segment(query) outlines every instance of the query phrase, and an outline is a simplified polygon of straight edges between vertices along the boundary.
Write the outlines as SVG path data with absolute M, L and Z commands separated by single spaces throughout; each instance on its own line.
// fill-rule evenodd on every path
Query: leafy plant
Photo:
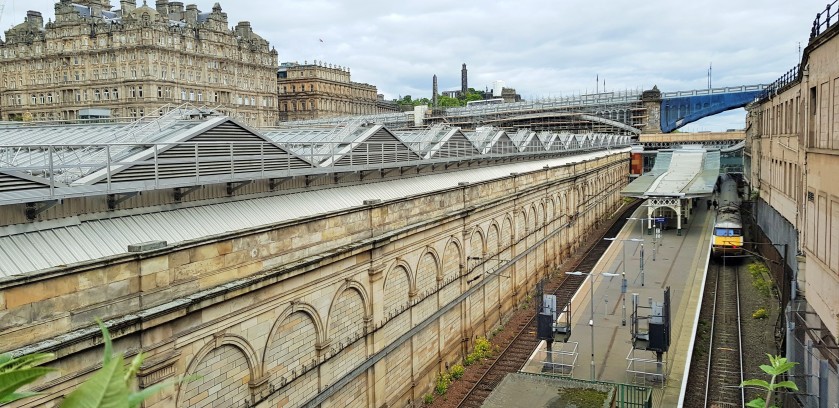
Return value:
M 456 380 L 462 378 L 465 372 L 465 368 L 464 366 L 459 364 L 456 364 L 451 367 L 450 372 L 451 377 Z
M 109 332 L 101 321 L 97 321 L 103 336 L 104 348 L 103 367 L 67 396 L 61 406 L 65 408 L 138 408 L 144 400 L 164 388 L 174 384 L 173 381 L 157 384 L 137 392 L 132 392 L 133 383 L 144 359 L 144 355 L 140 352 L 133 358 L 129 366 L 125 366 L 123 357 L 121 353 L 114 355 L 112 341 Z
M 444 372 L 437 377 L 437 380 L 435 386 L 435 392 L 439 395 L 444 395 L 447 391 L 448 388 L 452 381 L 452 377 L 448 373 Z
M 764 308 L 759 308 L 753 312 L 752 317 L 755 319 L 764 319 L 768 317 L 768 313 L 766 309 Z
M 430 393 L 428 393 L 423 396 L 423 400 L 424 404 L 429 405 L 433 403 L 433 395 Z
M 55 370 L 47 367 L 39 367 L 39 365 L 53 359 L 55 355 L 48 353 L 43 353 L 39 354 L 32 354 L 19 357 L 13 357 L 9 354 L 0 354 L 0 404 L 3 404 L 38 395 L 38 393 L 30 392 L 17 392 L 21 387 L 31 383 L 43 376 Z
M 798 391 L 798 387 L 794 382 L 790 381 L 775 382 L 778 376 L 782 375 L 788 371 L 798 363 L 790 362 L 784 357 L 767 354 L 770 364 L 760 366 L 761 370 L 772 376 L 770 381 L 755 379 L 746 380 L 741 383 L 740 387 L 748 387 L 746 386 L 757 387 L 766 390 L 766 398 L 758 398 L 751 401 L 746 404 L 747 407 L 756 408 L 778 408 L 774 405 L 771 405 L 772 401 L 773 393 L 778 390 L 787 389 L 794 391 Z

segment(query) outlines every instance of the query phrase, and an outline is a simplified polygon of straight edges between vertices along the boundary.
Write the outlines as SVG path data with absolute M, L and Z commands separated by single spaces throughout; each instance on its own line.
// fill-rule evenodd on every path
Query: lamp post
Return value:
M 615 237 L 611 238 L 604 238 L 604 240 L 611 241 L 619 241 L 623 242 L 622 247 L 622 283 L 621 288 L 622 298 L 622 326 L 626 326 L 626 293 L 628 285 L 626 278 L 626 270 L 625 243 L 626 241 L 635 242 L 640 242 L 643 244 L 644 240 L 635 238 L 622 240 Z M 643 259 L 643 246 L 642 249 L 641 258 L 640 262 L 641 286 L 644 286 Z
M 621 276 L 615 273 L 609 273 L 605 272 L 597 274 L 588 272 L 574 271 L 572 272 L 566 272 L 566 274 L 578 276 L 589 275 L 590 283 L 590 317 L 589 324 L 591 331 L 591 352 L 590 375 L 592 381 L 595 381 L 595 369 L 594 346 L 594 305 L 593 290 L 594 278 L 598 275 L 609 277 Z
M 644 221 L 657 221 L 657 219 L 653 217 L 649 218 L 644 217 L 640 218 L 635 217 L 631 217 L 626 220 L 635 220 L 640 221 L 640 236 L 643 237 Z M 656 258 L 657 247 L 656 242 L 656 233 L 653 236 L 653 262 Z M 653 228 L 654 232 L 658 229 L 657 228 Z M 643 287 L 643 282 L 642 285 Z

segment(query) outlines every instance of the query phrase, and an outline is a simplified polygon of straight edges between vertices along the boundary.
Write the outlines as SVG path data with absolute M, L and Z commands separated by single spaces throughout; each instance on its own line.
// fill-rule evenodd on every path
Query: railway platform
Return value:
M 714 211 L 701 206 L 694 206 L 686 228 L 678 235 L 676 230 L 664 230 L 659 237 L 647 234 L 640 224 L 648 211 L 643 204 L 615 238 L 571 301 L 570 335 L 565 343 L 553 342 L 550 358 L 546 352 L 546 343 L 542 342 L 521 371 L 528 373 L 554 374 L 579 379 L 643 385 L 652 388 L 654 405 L 661 407 L 675 407 L 679 405 L 679 399 L 689 366 L 689 356 L 695 334 L 694 327 L 701 301 L 708 260 L 714 216 Z M 670 325 L 670 346 L 661 363 L 657 363 L 655 353 L 650 351 L 633 350 L 631 331 L 632 295 L 638 293 L 639 305 L 648 306 L 648 299 L 662 303 L 666 287 L 670 288 L 671 310 Z M 624 272 L 627 280 L 626 297 L 621 294 L 622 279 Z M 642 278 L 641 267 L 642 244 L 644 264 Z M 592 355 L 594 371 L 592 376 Z M 624 319 L 624 299 L 626 307 Z

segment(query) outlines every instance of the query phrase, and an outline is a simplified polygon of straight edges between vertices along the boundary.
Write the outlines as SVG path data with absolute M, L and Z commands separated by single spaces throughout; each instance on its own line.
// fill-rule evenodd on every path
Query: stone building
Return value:
M 280 121 L 287 121 L 324 118 L 328 117 L 377 114 L 377 89 L 373 85 L 351 81 L 349 68 L 324 63 L 319 60 L 312 63 L 282 63 L 277 73 L 277 86 Z
M 768 262 L 776 280 L 784 282 L 781 286 L 782 302 L 788 303 L 784 330 L 787 358 L 800 364 L 793 369 L 793 378 L 801 391 L 797 395 L 808 406 L 834 406 L 839 400 L 835 392 L 839 379 L 836 367 L 839 362 L 839 266 L 839 186 L 833 178 L 839 170 L 839 76 L 839 24 L 832 25 L 816 18 L 809 43 L 803 54 L 801 64 L 770 86 L 763 98 L 748 107 L 746 147 L 746 173 L 753 189 L 754 213 L 759 227 L 755 239 L 764 243 L 755 247 L 774 262 Z
M 229 28 L 227 16 L 217 2 L 210 12 L 203 12 L 195 5 L 157 0 L 154 9 L 145 4 L 137 8 L 135 0 L 120 0 L 120 9 L 113 10 L 109 0 L 61 0 L 55 4 L 55 20 L 45 24 L 41 12 L 29 11 L 25 21 L 5 32 L 5 42 L 0 42 L 0 108 L 3 120 L 69 120 L 94 117 L 137 117 L 158 115 L 165 105 L 176 106 L 185 103 L 210 106 L 252 125 L 274 125 L 277 119 L 276 84 L 277 52 L 262 38 L 254 33 L 249 22 L 239 22 L 234 30 Z

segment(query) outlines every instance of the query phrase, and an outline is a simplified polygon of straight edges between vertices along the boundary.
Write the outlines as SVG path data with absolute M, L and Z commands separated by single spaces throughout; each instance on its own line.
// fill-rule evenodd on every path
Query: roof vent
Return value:
M 132 253 L 135 252 L 141 252 L 159 249 L 164 248 L 168 245 L 166 241 L 149 241 L 147 242 L 132 244 L 128 245 L 128 252 Z

